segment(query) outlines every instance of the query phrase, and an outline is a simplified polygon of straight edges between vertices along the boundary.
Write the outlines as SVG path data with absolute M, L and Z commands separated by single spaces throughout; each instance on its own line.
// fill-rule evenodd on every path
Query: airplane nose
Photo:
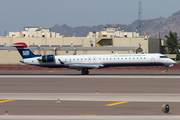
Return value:
M 173 60 L 171 60 L 172 64 L 175 64 L 178 63 Z

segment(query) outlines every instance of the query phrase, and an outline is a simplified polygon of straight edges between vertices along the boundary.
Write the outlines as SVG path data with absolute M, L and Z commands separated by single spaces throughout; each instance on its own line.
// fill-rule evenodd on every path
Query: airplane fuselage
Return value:
M 77 65 L 77 66 L 79 65 L 83 66 L 84 65 L 95 65 L 100 66 L 96 68 L 100 68 L 110 67 L 127 66 L 167 66 L 173 64 L 175 64 L 175 62 L 167 57 L 161 54 L 103 54 L 99 55 L 62 55 L 58 56 L 58 55 L 55 56 L 55 60 L 52 62 L 43 62 L 38 60 L 39 57 L 24 59 L 24 63 L 27 64 L 36 65 L 36 66 L 57 68 L 62 67 L 72 68 Z

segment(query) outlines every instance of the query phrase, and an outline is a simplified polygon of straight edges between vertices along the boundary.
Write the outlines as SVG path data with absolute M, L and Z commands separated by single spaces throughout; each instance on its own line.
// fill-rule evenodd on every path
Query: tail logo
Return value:
M 28 55 L 29 55 L 29 51 L 23 51 L 23 56 Z

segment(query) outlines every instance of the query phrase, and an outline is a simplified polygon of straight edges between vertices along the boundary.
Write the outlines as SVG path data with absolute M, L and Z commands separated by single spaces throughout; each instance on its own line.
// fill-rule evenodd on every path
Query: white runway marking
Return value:
M 0 78 L 180 78 L 180 75 L 0 75 Z
M 98 93 L 100 94 L 92 93 L 0 93 L 1 99 L 5 99 L 22 100 L 52 100 L 57 101 L 58 99 L 62 100 L 77 101 L 122 101 L 139 102 L 180 102 L 180 94 L 162 94 L 152 93 L 154 94 L 148 93 Z

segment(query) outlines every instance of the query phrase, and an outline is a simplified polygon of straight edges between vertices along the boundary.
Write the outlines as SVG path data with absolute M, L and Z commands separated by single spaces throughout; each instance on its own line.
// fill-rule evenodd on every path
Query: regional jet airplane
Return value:
M 91 55 L 42 55 L 44 56 L 35 54 L 29 49 L 25 43 L 21 42 L 17 43 L 12 44 L 14 45 L 6 45 L 12 47 L 16 47 L 23 59 L 20 62 L 31 65 L 33 65 L 41 67 L 60 68 L 64 68 L 75 69 L 81 71 L 82 75 L 86 75 L 89 74 L 89 69 L 102 68 L 110 67 L 137 66 L 166 66 L 165 72 L 166 70 L 167 72 L 167 67 L 172 65 L 176 63 L 176 62 L 166 56 L 165 56 L 161 54 L 111 54 Z

